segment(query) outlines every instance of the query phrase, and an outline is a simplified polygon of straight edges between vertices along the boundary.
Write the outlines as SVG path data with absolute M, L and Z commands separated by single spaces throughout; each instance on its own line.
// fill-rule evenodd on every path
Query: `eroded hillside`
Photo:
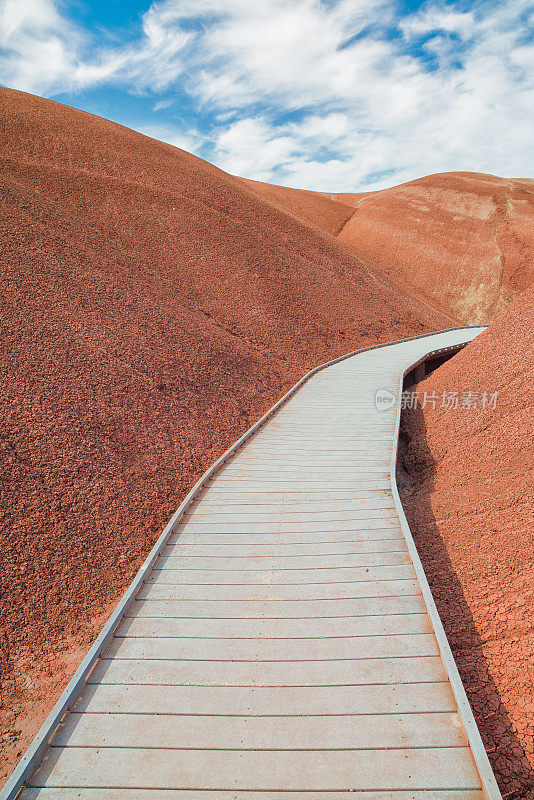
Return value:
M 532 180 L 508 179 L 474 173 L 444 173 L 426 177 L 382 191 L 356 194 L 322 194 L 265 185 L 255 183 L 255 191 L 275 201 L 310 224 L 321 227 L 353 250 L 361 262 L 412 294 L 415 303 L 424 301 L 458 322 L 472 324 L 490 321 L 534 280 L 534 184 Z M 325 207 L 325 200 L 338 205 Z

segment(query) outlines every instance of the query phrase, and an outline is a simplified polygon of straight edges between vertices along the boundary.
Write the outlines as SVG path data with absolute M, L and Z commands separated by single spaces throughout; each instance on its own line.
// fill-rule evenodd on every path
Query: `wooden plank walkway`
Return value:
M 430 352 L 471 340 L 481 329 L 459 329 L 362 352 L 314 374 L 214 476 L 179 521 L 113 636 L 20 795 L 23 800 L 275 800 L 359 797 L 363 800 L 496 800 L 500 797 L 438 619 L 390 476 L 396 448 L 399 403 L 377 410 L 375 392 L 385 390 L 398 397 L 403 371 Z

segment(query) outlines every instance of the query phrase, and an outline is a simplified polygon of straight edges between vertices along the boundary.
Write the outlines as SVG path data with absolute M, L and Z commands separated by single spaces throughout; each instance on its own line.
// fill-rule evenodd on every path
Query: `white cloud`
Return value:
M 345 139 L 350 130 L 350 122 L 347 114 L 339 113 L 332 113 L 322 116 L 316 114 L 308 115 L 303 121 L 298 124 L 288 124 L 289 131 L 297 135 L 303 140 L 310 142 L 314 142 L 320 146 L 331 148 L 336 146 Z
M 171 13 L 154 5 L 149 8 L 142 21 L 142 37 L 136 42 L 119 45 L 114 48 L 100 45 L 60 14 L 53 0 L 0 0 L 0 75 L 2 80 L 14 88 L 48 95 L 113 82 L 125 85 L 136 91 L 149 88 L 155 91 L 162 90 L 177 80 L 183 68 L 181 53 L 191 38 L 190 34 L 180 29 Z
M 187 128 L 183 129 L 168 125 L 149 124 L 147 125 L 136 125 L 135 130 L 148 136 L 194 154 L 199 153 L 206 138 L 198 130 Z
M 60 15 L 53 0 L 0 0 L 0 24 L 5 45 L 0 61 L 0 79 L 13 86 L 53 96 L 54 92 L 106 84 L 119 85 L 132 92 L 186 92 L 195 108 L 202 133 L 146 124 L 145 131 L 183 147 L 203 153 L 224 169 L 241 175 L 331 191 L 378 187 L 437 171 L 476 170 L 516 176 L 530 169 L 534 107 L 533 0 L 493 0 L 469 5 L 430 0 L 416 13 L 400 16 L 395 0 L 161 0 L 147 8 L 137 39 L 103 47 Z M 168 100 L 160 100 L 152 108 L 164 112 Z
M 407 37 L 421 36 L 429 33 L 442 31 L 448 33 L 455 33 L 463 37 L 467 37 L 473 33 L 475 28 L 475 20 L 473 12 L 462 12 L 447 10 L 437 7 L 427 6 L 423 12 L 411 15 L 401 21 L 399 27 Z
M 382 58 L 386 49 L 381 41 L 365 38 L 344 47 L 349 40 L 359 34 L 367 23 L 378 19 L 386 3 L 345 2 L 327 6 L 313 0 L 257 0 L 253 3 L 238 1 L 225 7 L 232 10 L 219 16 L 205 29 L 196 54 L 203 67 L 193 78 L 194 89 L 203 102 L 226 106 L 243 107 L 258 100 L 292 108 L 335 102 L 337 98 L 350 96 L 355 86 L 364 83 L 368 73 Z M 214 0 L 212 13 L 217 14 L 218 2 Z M 167 0 L 167 4 L 175 4 L 176 0 Z
M 217 136 L 216 145 L 217 163 L 224 170 L 245 177 L 253 175 L 260 180 L 269 180 L 272 176 L 275 169 L 291 160 L 294 154 L 294 141 L 290 136 L 273 134 L 269 126 L 260 120 L 248 118 L 239 120 L 221 131 Z
M 263 111 L 261 158 L 249 146 L 245 159 L 242 138 L 230 134 L 223 152 L 215 150 L 216 161 L 224 168 L 244 175 L 310 188 L 341 191 L 359 188 L 376 188 L 432 172 L 455 170 L 475 170 L 509 174 L 525 174 L 531 167 L 531 132 L 534 126 L 533 45 L 525 41 L 524 13 L 529 3 L 525 0 L 506 0 L 501 4 L 480 6 L 479 13 L 444 10 L 443 4 L 429 4 L 418 14 L 396 22 L 407 36 L 433 35 L 429 48 L 438 61 L 431 69 L 424 60 L 404 51 L 401 43 L 376 31 L 381 9 L 367 10 L 367 22 L 375 27 L 364 36 L 351 41 L 343 15 L 330 19 L 326 7 L 311 3 L 274 3 L 269 23 L 262 18 L 264 7 L 260 2 L 258 26 L 254 34 L 249 12 L 237 11 L 221 25 L 208 29 L 203 45 L 204 67 L 195 90 L 204 100 L 221 107 L 247 108 L 262 106 L 287 113 L 301 108 L 306 112 L 299 123 L 269 122 Z M 286 9 L 299 7 L 300 39 L 296 20 Z M 450 33 L 458 34 L 456 45 L 449 42 Z M 325 147 L 336 152 L 324 155 Z M 230 131 L 240 130 L 233 122 Z M 274 33 L 283 28 L 283 37 Z
M 155 103 L 152 110 L 155 112 L 164 110 L 172 106 L 174 101 L 172 99 L 168 99 L 166 100 L 162 100 Z
M 73 54 L 81 44 L 81 33 L 59 15 L 52 0 L 28 0 L 24 2 L 17 0 L 5 0 L 0 5 L 0 28 L 3 53 L 0 57 L 0 70 L 4 80 L 15 88 L 26 89 L 52 84 L 57 80 L 63 80 L 77 68 Z

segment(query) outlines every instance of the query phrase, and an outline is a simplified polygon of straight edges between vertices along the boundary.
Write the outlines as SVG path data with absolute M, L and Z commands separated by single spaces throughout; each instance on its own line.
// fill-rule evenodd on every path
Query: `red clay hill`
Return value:
M 255 184 L 256 191 L 300 218 L 331 234 L 354 250 L 361 262 L 389 277 L 404 290 L 463 323 L 489 322 L 534 280 L 534 180 L 512 180 L 474 173 L 446 173 L 433 175 L 382 191 L 368 193 L 327 195 L 259 184 Z
M 469 250 L 459 269 L 444 280 L 449 263 L 447 246 L 430 292 L 428 276 L 437 261 L 422 258 L 424 234 L 420 229 L 408 281 L 399 249 L 400 232 L 387 234 L 384 219 L 380 223 L 381 237 L 371 243 L 353 227 L 363 204 L 386 194 L 342 197 L 271 187 L 236 178 L 187 153 L 97 117 L 23 93 L 0 88 L 1 184 L 1 376 L 0 501 L 3 512 L 0 534 L 0 614 L 2 703 L 0 711 L 5 777 L 60 692 L 108 610 L 115 603 L 180 500 L 208 465 L 310 367 L 355 348 L 450 326 L 461 318 L 450 297 L 463 291 L 476 271 L 475 250 Z M 476 228 L 479 241 L 494 236 L 490 224 Z M 429 238 L 437 237 L 436 219 L 428 215 Z M 404 233 L 410 237 L 414 225 L 408 214 Z M 515 182 L 530 199 L 529 183 Z M 478 176 L 479 185 L 500 179 Z M 484 273 L 489 286 L 494 286 L 494 276 Z

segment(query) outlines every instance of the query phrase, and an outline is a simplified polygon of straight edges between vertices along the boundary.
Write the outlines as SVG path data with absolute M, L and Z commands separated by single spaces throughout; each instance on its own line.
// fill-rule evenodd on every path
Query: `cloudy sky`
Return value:
M 458 170 L 489 172 L 508 177 L 532 177 L 534 132 L 534 0 L 455 2 L 400 0 L 162 0 L 152 3 L 129 0 L 0 0 L 0 83 L 49 98 L 101 115 L 195 153 L 234 174 L 287 185 L 330 191 L 350 191 L 382 188 L 431 173 Z

